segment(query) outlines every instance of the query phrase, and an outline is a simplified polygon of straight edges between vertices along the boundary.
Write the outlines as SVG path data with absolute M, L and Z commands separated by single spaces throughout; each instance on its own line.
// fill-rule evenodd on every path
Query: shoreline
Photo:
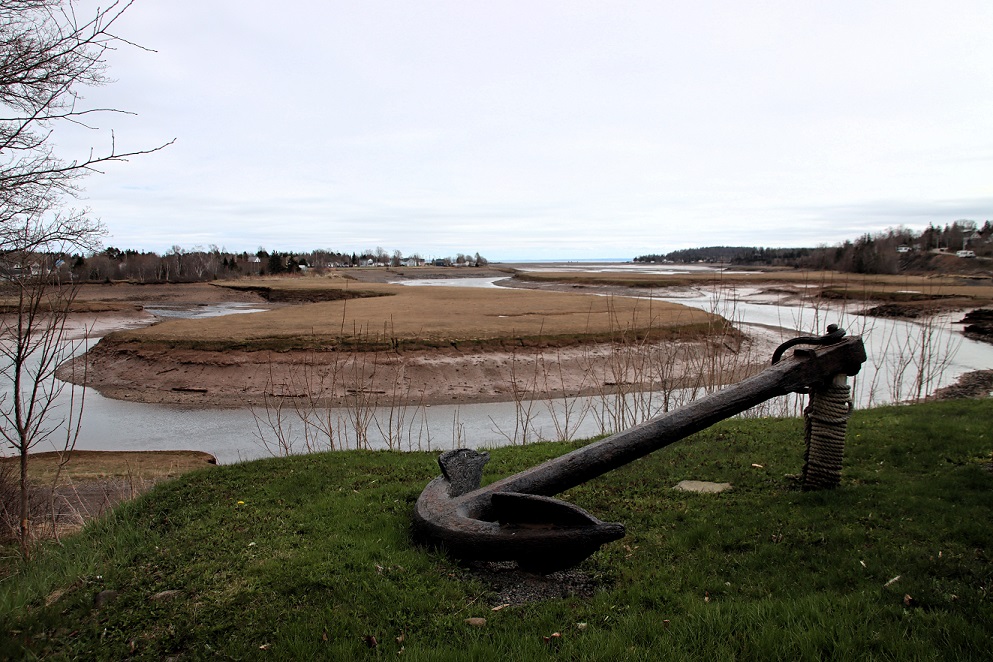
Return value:
M 252 351 L 236 350 L 218 351 L 166 349 L 99 343 L 85 355 L 59 367 L 59 377 L 70 382 L 73 370 L 86 361 L 86 386 L 109 398 L 133 402 L 216 408 L 237 408 L 264 406 L 274 398 L 284 398 L 326 406 L 406 406 L 511 402 L 521 399 L 551 399 L 657 388 L 659 372 L 631 363 L 639 353 L 641 362 L 654 356 L 666 356 L 668 374 L 693 374 L 693 357 L 717 351 L 763 358 L 741 361 L 731 375 L 733 382 L 759 369 L 773 344 L 754 339 L 740 341 L 738 348 L 716 347 L 713 339 L 668 341 L 631 348 L 605 342 L 559 347 L 523 347 L 512 350 L 464 351 L 454 348 L 384 352 Z M 691 376 L 671 380 L 666 386 L 700 386 L 699 379 Z

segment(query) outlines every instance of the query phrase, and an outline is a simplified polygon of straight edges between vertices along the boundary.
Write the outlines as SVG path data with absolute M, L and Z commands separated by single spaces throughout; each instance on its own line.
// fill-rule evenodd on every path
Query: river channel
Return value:
M 792 329 L 821 329 L 834 322 L 864 337 L 870 358 L 853 384 L 855 404 L 863 407 L 910 399 L 917 392 L 919 375 L 926 375 L 922 387 L 927 393 L 955 381 L 961 374 L 973 370 L 993 368 L 993 346 L 963 337 L 956 323 L 961 313 L 926 322 L 869 318 L 841 308 L 810 308 L 775 294 L 746 289 L 716 294 L 704 289 L 684 289 L 657 297 L 722 314 L 745 331 L 771 345 L 796 334 Z M 108 399 L 88 389 L 83 422 L 75 448 L 86 450 L 201 450 L 213 454 L 220 463 L 231 463 L 270 455 L 279 451 L 272 431 L 249 409 L 209 409 L 138 403 Z M 551 402 L 463 404 L 413 408 L 401 412 L 377 411 L 375 421 L 366 429 L 369 448 L 386 447 L 391 415 L 403 417 L 401 433 L 391 435 L 394 449 L 440 451 L 457 446 L 493 447 L 521 440 L 522 407 L 527 407 L 528 440 L 561 438 L 565 428 L 569 437 L 582 438 L 612 430 L 603 404 L 585 398 Z M 198 316 L 253 312 L 243 305 L 221 305 L 187 310 L 178 307 L 151 311 L 159 317 Z M 405 281 L 410 286 L 498 287 L 499 278 Z M 295 451 L 305 450 L 303 425 L 290 423 L 284 426 Z M 342 429 L 341 441 L 346 448 L 356 445 L 355 430 Z M 338 412 L 338 421 L 348 421 L 348 412 Z M 780 411 L 797 411 L 786 404 Z M 50 450 L 40 445 L 35 451 Z

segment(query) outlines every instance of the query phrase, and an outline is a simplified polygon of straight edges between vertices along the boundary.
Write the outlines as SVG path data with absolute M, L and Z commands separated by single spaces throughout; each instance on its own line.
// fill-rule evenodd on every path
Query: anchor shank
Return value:
M 739 383 L 637 426 L 486 486 L 483 490 L 488 494 L 505 491 L 548 496 L 564 491 L 610 471 L 774 397 L 797 391 L 818 383 L 828 382 L 837 374 L 856 375 L 867 356 L 861 338 L 852 337 L 830 346 L 813 350 L 799 350 L 792 356 Z
M 604 543 L 624 537 L 622 524 L 602 522 L 576 506 L 549 497 L 610 471 L 774 397 L 831 382 L 835 375 L 856 375 L 867 356 L 860 337 L 831 339 L 835 344 L 821 345 L 816 349 L 796 349 L 792 355 L 748 379 L 647 422 L 483 487 L 478 488 L 486 455 L 464 449 L 448 452 L 439 459 L 444 474 L 427 485 L 415 505 L 414 519 L 418 534 L 426 541 L 443 544 L 455 556 L 480 559 L 508 560 L 545 571 L 573 565 L 596 551 Z

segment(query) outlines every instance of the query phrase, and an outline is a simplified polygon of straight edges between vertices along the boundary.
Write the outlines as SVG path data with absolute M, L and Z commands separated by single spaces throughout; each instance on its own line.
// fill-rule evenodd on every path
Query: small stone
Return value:
M 730 483 L 720 483 L 703 481 L 685 480 L 677 484 L 673 489 L 684 491 L 702 493 L 719 493 L 728 490 L 732 487 Z
M 182 592 L 179 590 L 165 590 L 152 595 L 149 599 L 156 602 L 172 600 L 180 596 Z
M 475 627 L 484 627 L 486 624 L 486 619 L 481 617 L 469 617 L 471 618 L 466 618 L 464 622 L 469 625 Z

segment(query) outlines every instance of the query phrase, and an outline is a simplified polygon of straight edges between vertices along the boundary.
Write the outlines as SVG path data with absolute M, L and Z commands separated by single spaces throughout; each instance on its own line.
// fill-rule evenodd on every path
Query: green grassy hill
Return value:
M 850 425 L 843 486 L 831 492 L 803 493 L 792 478 L 803 464 L 801 420 L 731 420 L 563 495 L 605 520 L 625 522 L 629 533 L 550 585 L 581 586 L 579 594 L 533 601 L 509 597 L 488 575 L 411 544 L 408 532 L 412 505 L 423 486 L 438 473 L 433 453 L 346 452 L 260 461 L 197 472 L 159 487 L 63 542 L 44 549 L 0 584 L 0 659 L 358 659 L 371 658 L 508 660 L 733 659 L 987 659 L 993 639 L 993 472 L 993 400 L 959 401 L 857 412 Z M 566 443 L 493 450 L 486 481 L 570 450 Z M 731 482 L 733 490 L 713 496 L 671 490 L 683 478 Z

